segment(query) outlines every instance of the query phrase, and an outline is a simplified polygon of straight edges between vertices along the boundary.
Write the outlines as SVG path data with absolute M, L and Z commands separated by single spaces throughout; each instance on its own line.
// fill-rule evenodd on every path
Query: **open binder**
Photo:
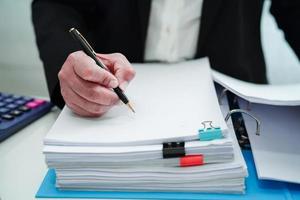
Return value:
M 214 71 L 214 80 L 225 87 L 221 93 L 219 101 L 222 102 L 226 95 L 229 103 L 230 109 L 242 109 L 246 112 L 256 117 L 259 121 L 261 136 L 255 138 L 256 126 L 248 116 L 242 114 L 234 115 L 234 119 L 235 131 L 240 145 L 245 148 L 250 148 L 250 142 L 259 179 L 270 180 L 285 181 L 300 184 L 300 175 L 299 171 L 300 161 L 300 146 L 298 142 L 300 139 L 300 95 L 299 97 L 300 84 L 278 86 L 266 85 L 258 85 L 241 81 Z

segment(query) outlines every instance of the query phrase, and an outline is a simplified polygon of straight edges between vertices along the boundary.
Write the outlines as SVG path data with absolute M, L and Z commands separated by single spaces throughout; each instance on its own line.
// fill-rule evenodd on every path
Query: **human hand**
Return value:
M 61 93 L 64 99 L 66 104 L 72 111 L 81 116 L 92 117 L 99 117 L 105 113 L 120 100 L 118 96 L 110 89 L 118 86 L 124 90 L 135 75 L 135 72 L 131 65 L 124 55 L 119 53 L 107 54 L 97 54 L 97 56 L 106 66 L 111 71 L 109 72 L 99 67 L 94 60 L 81 51 L 77 51 L 69 55 L 58 74 L 61 89 Z

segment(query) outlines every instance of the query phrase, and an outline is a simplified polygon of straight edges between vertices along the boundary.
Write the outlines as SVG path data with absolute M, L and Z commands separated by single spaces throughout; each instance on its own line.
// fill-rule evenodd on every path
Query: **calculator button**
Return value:
M 3 114 L 8 112 L 10 110 L 7 108 L 0 108 L 0 114 Z
M 5 103 L 1 102 L 0 103 L 0 107 L 4 107 L 2 106 L 7 105 Z
M 12 94 L 4 93 L 3 93 L 0 95 L 4 98 L 7 98 L 12 96 Z
M 14 116 L 19 116 L 23 114 L 23 112 L 18 110 L 14 110 L 9 113 Z
M 17 109 L 24 112 L 27 112 L 31 110 L 29 107 L 25 106 L 22 106 Z
M 5 108 L 14 109 L 18 107 L 18 105 L 14 104 L 9 104 L 5 106 L 7 107 Z
M 11 97 L 15 100 L 21 99 L 23 97 L 18 95 L 14 95 Z
M 37 103 L 33 102 L 29 102 L 25 105 L 28 107 L 32 109 L 33 109 L 39 106 Z
M 14 102 L 16 104 L 20 106 L 21 105 L 23 105 L 27 102 L 24 100 L 18 100 Z
M 27 102 L 32 101 L 34 99 L 30 97 L 23 97 L 23 101 L 24 100 Z
M 11 98 L 7 98 L 3 100 L 4 102 L 9 103 L 13 102 L 15 100 Z
M 39 106 L 39 104 L 34 102 L 35 101 L 31 101 L 31 102 L 26 103 L 26 106 L 32 109 L 33 109 Z
M 41 105 L 45 103 L 47 101 L 40 99 L 35 99 L 33 102 L 39 105 Z
M 13 120 L 14 118 L 15 117 L 9 114 L 5 114 L 0 116 L 2 117 L 0 118 L 7 120 Z

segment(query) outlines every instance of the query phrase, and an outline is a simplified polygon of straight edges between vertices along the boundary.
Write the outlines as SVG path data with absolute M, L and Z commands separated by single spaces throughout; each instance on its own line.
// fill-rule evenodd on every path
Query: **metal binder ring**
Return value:
M 254 116 L 250 113 L 242 109 L 234 109 L 230 111 L 229 111 L 226 117 L 225 116 L 225 121 L 227 122 L 229 118 L 230 118 L 232 114 L 237 113 L 242 113 L 246 114 L 252 118 L 256 121 L 256 135 L 260 135 L 260 130 L 261 124 L 259 120 Z
M 222 105 L 222 100 L 226 94 L 226 91 L 227 93 L 228 89 L 224 88 L 219 96 L 218 100 L 220 105 Z

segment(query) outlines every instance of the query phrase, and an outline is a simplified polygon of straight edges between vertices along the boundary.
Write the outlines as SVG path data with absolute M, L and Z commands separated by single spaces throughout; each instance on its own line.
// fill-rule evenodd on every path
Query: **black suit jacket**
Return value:
M 97 51 L 103 53 L 119 52 L 125 55 L 130 62 L 144 62 L 145 43 L 151 6 L 151 0 L 111 0 L 107 1 L 101 0 L 34 0 L 32 4 L 32 18 L 41 60 L 43 61 L 50 96 L 52 101 L 61 108 L 65 104 L 60 94 L 60 89 L 57 75 L 68 54 L 80 49 L 67 31 L 72 27 L 79 29 Z M 204 0 L 202 11 L 201 22 L 196 54 L 196 58 L 208 56 L 212 67 L 221 72 L 237 78 L 252 82 L 261 83 L 267 83 L 265 65 L 261 44 L 260 27 L 263 0 Z M 279 25 L 284 30 L 286 39 L 294 49 L 299 58 L 300 55 L 300 28 L 299 24 L 300 14 L 300 1 L 294 0 L 273 0 L 271 10 Z

